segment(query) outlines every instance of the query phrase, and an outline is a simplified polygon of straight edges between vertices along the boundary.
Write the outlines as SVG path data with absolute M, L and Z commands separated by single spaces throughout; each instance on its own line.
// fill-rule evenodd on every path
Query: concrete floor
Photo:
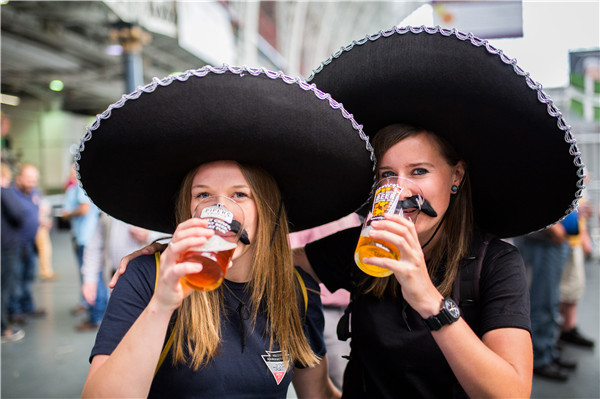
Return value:
M 70 315 L 70 309 L 79 302 L 79 285 L 73 252 L 68 231 L 54 229 L 51 235 L 53 246 L 53 267 L 60 276 L 59 281 L 47 282 L 37 282 L 36 287 L 36 304 L 47 309 L 48 314 L 45 319 L 31 320 L 24 327 L 26 337 L 20 342 L 1 344 L 1 397 L 7 399 L 17 398 L 38 399 L 56 398 L 67 399 L 79 397 L 89 368 L 88 356 L 95 339 L 95 332 L 77 333 L 74 328 L 82 319 Z M 534 378 L 532 398 L 579 398 L 583 399 L 600 398 L 600 362 L 598 348 L 591 350 L 580 349 L 572 346 L 565 346 L 564 352 L 565 356 L 578 359 L 579 365 L 567 383 L 560 383 Z M 580 329 L 599 343 L 600 317 L 600 289 L 600 262 L 596 261 L 586 264 L 587 278 L 587 289 L 579 309 L 579 319 Z M 296 397 L 291 391 L 289 397 Z

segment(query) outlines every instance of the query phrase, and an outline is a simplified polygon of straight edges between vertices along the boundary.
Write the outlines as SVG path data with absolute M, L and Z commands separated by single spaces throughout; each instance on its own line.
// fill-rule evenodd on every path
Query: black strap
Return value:
M 336 330 L 338 340 L 347 341 L 351 337 L 350 318 L 352 303 L 352 299 L 344 311 L 344 313 L 338 322 Z
M 463 311 L 463 307 L 475 304 L 479 298 L 480 279 L 483 261 L 485 257 L 489 243 L 494 236 L 486 233 L 480 243 L 476 257 L 470 257 L 466 258 L 467 262 L 463 263 L 459 269 L 458 274 L 454 282 L 451 298 L 459 305 Z

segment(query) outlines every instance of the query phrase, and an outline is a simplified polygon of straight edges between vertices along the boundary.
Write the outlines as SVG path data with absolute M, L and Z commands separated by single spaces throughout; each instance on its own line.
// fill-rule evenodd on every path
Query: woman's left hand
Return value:
M 373 228 L 369 234 L 371 238 L 383 240 L 395 246 L 401 254 L 401 260 L 387 258 L 374 257 L 364 258 L 365 263 L 386 268 L 392 271 L 400 284 L 403 296 L 410 306 L 425 318 L 438 313 L 442 297 L 430 279 L 422 248 L 413 222 L 399 215 L 385 215 L 385 220 L 373 221 L 371 225 Z

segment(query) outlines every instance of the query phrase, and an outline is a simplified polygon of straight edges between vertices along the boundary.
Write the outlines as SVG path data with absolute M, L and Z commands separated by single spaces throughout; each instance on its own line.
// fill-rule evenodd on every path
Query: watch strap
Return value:
M 444 305 L 446 301 L 453 301 L 449 298 L 444 298 L 442 301 L 440 312 L 436 315 L 430 317 L 424 320 L 427 327 L 432 331 L 436 331 L 440 329 L 445 325 L 455 322 L 459 318 L 454 318 L 448 311 Z

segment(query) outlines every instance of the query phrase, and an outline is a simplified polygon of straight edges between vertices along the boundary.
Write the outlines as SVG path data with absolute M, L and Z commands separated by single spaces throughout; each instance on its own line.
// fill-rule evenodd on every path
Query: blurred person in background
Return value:
M 592 208 L 583 198 L 578 209 L 565 218 L 562 223 L 565 228 L 570 249 L 570 253 L 561 277 L 560 286 L 560 304 L 561 326 L 560 341 L 586 348 L 593 348 L 595 344 L 593 340 L 582 335 L 577 326 L 577 315 L 578 303 L 583 296 L 586 284 L 585 267 L 585 257 L 590 255 L 592 251 L 592 242 L 587 227 L 587 221 L 592 215 Z
M 78 184 L 69 184 L 66 189 L 64 198 L 62 219 L 69 221 L 71 227 L 72 241 L 78 267 L 78 273 L 81 284 L 83 282 L 81 270 L 83 263 L 83 256 L 85 247 L 93 236 L 99 217 L 99 209 L 93 204 L 89 198 Z M 91 305 L 87 304 L 82 295 L 80 304 L 75 306 L 72 310 L 72 315 L 78 315 L 90 311 L 90 320 L 100 320 L 104 311 L 105 305 L 98 303 Z M 70 180 L 76 177 L 76 172 L 72 164 Z
M 110 279 L 124 256 L 141 248 L 164 235 L 159 233 L 125 223 L 101 212 L 94 234 L 85 248 L 83 254 L 83 263 L 81 268 L 82 278 L 82 295 L 87 303 L 98 308 L 96 312 L 90 312 L 88 319 L 76 326 L 76 330 L 81 332 L 85 331 L 96 330 L 99 326 L 108 302 L 108 288 L 106 284 Z
M 39 176 L 39 170 L 32 164 L 26 163 L 20 167 L 14 183 L 11 187 L 12 192 L 18 200 L 25 212 L 25 219 L 19 230 L 19 260 L 16 272 L 16 282 L 9 306 L 9 311 L 12 321 L 16 323 L 25 323 L 28 316 L 35 317 L 42 317 L 46 315 L 46 310 L 36 308 L 33 296 L 33 285 L 37 272 L 37 258 L 35 240 L 39 224 L 39 205 L 42 197 L 37 187 Z
M 519 248 L 526 266 L 531 270 L 530 301 L 533 351 L 534 349 L 534 374 L 546 378 L 557 381 L 566 381 L 569 376 L 568 371 L 576 368 L 576 363 L 561 358 L 557 343 L 560 330 L 559 323 L 560 280 L 570 251 L 565 228 L 560 222 L 546 229 L 516 238 L 513 243 Z
M 50 231 L 52 227 L 52 209 L 50 204 L 46 199 L 42 198 L 40 205 L 39 225 L 35 240 L 39 258 L 39 271 L 41 279 L 47 281 L 53 281 L 58 279 L 58 275 L 54 271 L 52 265 L 52 244 L 50 236 Z
M 18 341 L 24 337 L 24 331 L 11 326 L 9 321 L 8 304 L 15 285 L 16 275 L 15 273 L 18 267 L 20 242 L 19 239 L 19 229 L 25 218 L 25 214 L 23 209 L 14 194 L 10 189 L 10 185 L 12 178 L 12 172 L 7 164 L 1 162 L 0 169 L 0 183 L 1 191 L 0 195 L 1 207 L 1 260 L 0 264 L 1 270 L 1 331 L 2 343 Z

